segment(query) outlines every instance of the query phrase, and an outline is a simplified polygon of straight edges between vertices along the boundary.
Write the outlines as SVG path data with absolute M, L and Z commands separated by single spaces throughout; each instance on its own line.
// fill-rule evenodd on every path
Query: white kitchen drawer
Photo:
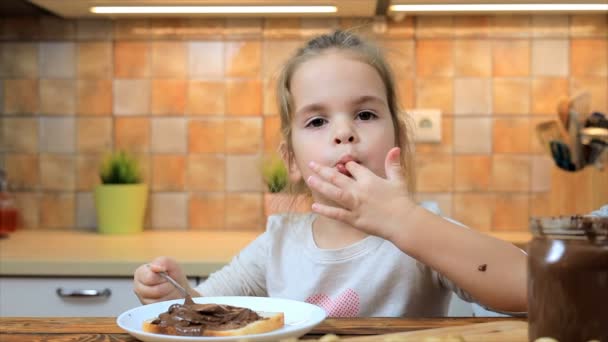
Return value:
M 455 294 L 453 294 L 450 304 L 449 309 L 447 316 L 450 317 L 511 317 L 507 315 L 489 310 L 484 308 L 478 304 L 474 303 L 469 303 L 461 299 Z
M 116 316 L 125 311 L 141 304 L 133 291 L 133 278 L 79 278 L 17 277 L 0 277 L 0 316 L 62 316 L 66 317 L 73 316 L 87 316 L 91 317 L 100 316 Z M 69 294 L 84 290 L 90 295 L 98 296 L 69 296 Z M 196 285 L 197 279 L 189 279 L 192 286 Z

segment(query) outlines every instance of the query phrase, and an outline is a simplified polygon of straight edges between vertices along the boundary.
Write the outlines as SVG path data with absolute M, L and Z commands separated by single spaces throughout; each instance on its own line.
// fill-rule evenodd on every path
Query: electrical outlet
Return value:
M 437 143 L 441 143 L 441 112 L 437 109 L 413 109 L 406 111 L 414 123 L 413 132 L 414 130 L 414 142 Z

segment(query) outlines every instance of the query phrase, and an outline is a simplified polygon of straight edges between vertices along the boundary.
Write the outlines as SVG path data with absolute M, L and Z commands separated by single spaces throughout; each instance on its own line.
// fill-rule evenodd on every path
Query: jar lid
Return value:
M 530 230 L 535 237 L 541 237 L 545 236 L 551 238 L 588 240 L 593 243 L 603 244 L 608 242 L 608 217 L 586 216 L 561 216 L 557 217 L 532 217 L 530 220 Z

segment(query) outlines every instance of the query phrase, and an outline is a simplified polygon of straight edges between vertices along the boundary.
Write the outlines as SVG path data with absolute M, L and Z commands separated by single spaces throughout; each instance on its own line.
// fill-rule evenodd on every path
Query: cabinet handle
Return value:
M 69 291 L 66 291 L 62 288 L 57 288 L 56 292 L 58 296 L 63 298 L 86 297 L 110 297 L 111 291 L 108 287 L 100 291 L 98 290 L 91 290 L 81 289 Z

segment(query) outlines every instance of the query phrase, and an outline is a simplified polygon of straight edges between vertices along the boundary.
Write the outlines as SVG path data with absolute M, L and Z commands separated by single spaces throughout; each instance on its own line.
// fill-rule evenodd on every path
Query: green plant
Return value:
M 276 156 L 272 156 L 265 161 L 263 167 L 262 172 L 264 181 L 267 186 L 270 193 L 277 193 L 282 191 L 286 187 L 288 180 L 288 173 L 286 168 L 282 160 Z
M 140 183 L 141 179 L 141 173 L 138 162 L 134 158 L 124 151 L 120 151 L 108 155 L 103 162 L 100 171 L 100 176 L 102 184 L 133 184 Z

